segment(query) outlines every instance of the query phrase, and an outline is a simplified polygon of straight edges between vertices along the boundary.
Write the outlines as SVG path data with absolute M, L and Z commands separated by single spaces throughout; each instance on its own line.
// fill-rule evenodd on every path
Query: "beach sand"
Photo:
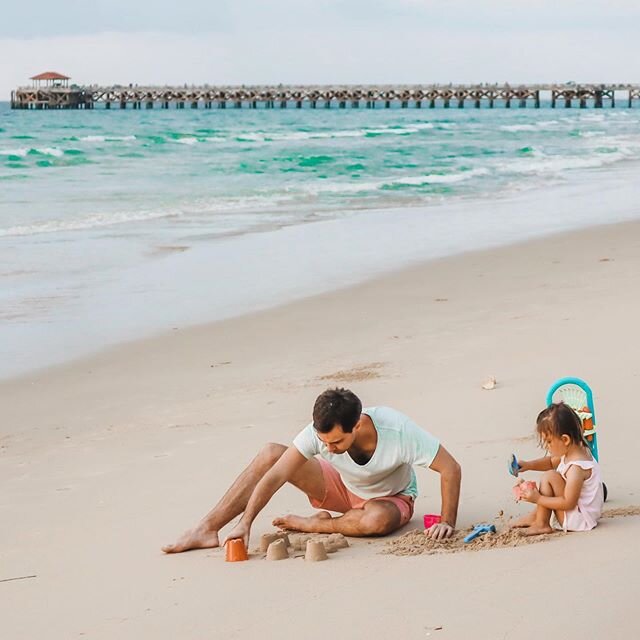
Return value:
M 239 318 L 195 328 L 177 327 L 169 334 L 117 347 L 91 357 L 0 384 L 2 415 L 0 450 L 0 579 L 34 576 L 0 583 L 1 636 L 8 639 L 117 638 L 443 638 L 634 637 L 639 525 L 640 483 L 634 461 L 640 459 L 636 403 L 640 373 L 640 222 L 578 231 L 489 251 L 469 253 L 423 264 L 353 287 Z M 603 475 L 609 489 L 608 508 L 621 510 L 587 534 L 556 534 L 543 543 L 451 553 L 398 556 L 387 553 L 389 539 L 352 540 L 325 562 L 309 563 L 297 557 L 270 563 L 255 553 L 247 563 L 225 563 L 222 549 L 166 556 L 159 549 L 199 520 L 261 445 L 269 441 L 288 443 L 309 420 L 314 398 L 328 386 L 347 385 L 365 404 L 396 407 L 438 436 L 464 467 L 459 527 L 523 513 L 528 507 L 513 502 L 506 460 L 512 451 L 525 459 L 540 455 L 532 429 L 550 383 L 564 375 L 582 376 L 594 387 Z M 255 521 L 250 547 L 255 549 L 276 515 L 313 512 L 302 495 L 287 485 L 273 499 Z M 420 493 L 414 518 L 398 535 L 420 527 L 422 514 L 439 511 L 438 474 L 418 470 Z M 498 383 L 491 391 L 480 387 L 492 375 Z

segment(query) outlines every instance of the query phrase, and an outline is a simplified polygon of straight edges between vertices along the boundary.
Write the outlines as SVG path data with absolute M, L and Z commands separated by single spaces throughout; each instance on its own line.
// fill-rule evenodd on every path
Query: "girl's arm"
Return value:
M 519 467 L 520 467 L 519 472 L 528 471 L 544 471 L 556 469 L 560 462 L 560 458 L 553 456 L 546 456 L 541 458 L 529 461 L 521 460 L 517 460 Z
M 541 506 L 552 510 L 569 511 L 576 507 L 585 479 L 590 476 L 591 470 L 585 470 L 576 465 L 571 465 L 567 471 L 565 488 L 563 496 L 545 496 L 538 494 L 534 502 Z

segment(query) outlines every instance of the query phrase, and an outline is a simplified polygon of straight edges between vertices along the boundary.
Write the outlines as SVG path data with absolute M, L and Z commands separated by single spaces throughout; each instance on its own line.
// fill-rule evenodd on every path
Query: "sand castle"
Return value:
M 274 532 L 261 535 L 259 549 L 254 550 L 265 555 L 267 560 L 279 560 L 291 557 L 300 558 L 313 562 L 326 560 L 328 555 L 350 546 L 346 537 L 338 533 L 326 535 L 320 534 L 314 534 L 294 533 L 290 535 L 284 532 Z
M 266 556 L 267 560 L 277 561 L 278 560 L 288 559 L 289 557 L 288 546 L 283 538 L 279 538 L 269 544 L 266 552 Z
M 324 543 L 326 548 L 329 553 L 332 553 L 340 549 L 349 547 L 349 544 L 347 540 L 344 535 L 337 533 L 329 535 L 329 536 Z
M 327 560 L 328 559 L 327 550 L 323 542 L 319 540 L 308 540 L 307 543 L 305 557 L 305 561 L 315 562 Z
M 290 536 L 290 540 L 292 548 L 297 551 L 304 551 L 306 548 L 307 541 L 313 537 L 309 534 L 293 534 Z
M 277 532 L 273 533 L 269 533 L 261 535 L 260 546 L 260 553 L 266 553 L 270 545 L 274 542 L 278 540 L 283 540 L 286 546 L 286 547 L 290 547 L 291 543 L 288 536 L 285 532 Z

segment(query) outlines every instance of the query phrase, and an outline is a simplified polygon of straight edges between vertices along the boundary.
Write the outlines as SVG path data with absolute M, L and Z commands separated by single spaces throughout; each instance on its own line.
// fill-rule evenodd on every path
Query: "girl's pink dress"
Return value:
M 585 470 L 592 469 L 591 476 L 584 483 L 576 507 L 565 513 L 564 523 L 561 525 L 553 512 L 551 520 L 551 524 L 554 528 L 566 531 L 588 531 L 595 527 L 602 513 L 604 502 L 604 494 L 599 464 L 594 459 L 588 460 L 574 460 L 566 462 L 563 455 L 556 470 L 566 480 L 567 471 L 571 465 L 576 465 Z

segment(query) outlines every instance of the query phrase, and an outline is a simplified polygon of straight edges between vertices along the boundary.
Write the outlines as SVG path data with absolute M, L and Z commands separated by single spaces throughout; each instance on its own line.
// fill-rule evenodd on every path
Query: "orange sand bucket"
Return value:
M 245 545 L 243 539 L 239 538 L 240 539 L 233 539 L 228 541 L 225 548 L 226 552 L 226 561 L 231 562 L 246 561 L 248 558 L 247 550 Z

